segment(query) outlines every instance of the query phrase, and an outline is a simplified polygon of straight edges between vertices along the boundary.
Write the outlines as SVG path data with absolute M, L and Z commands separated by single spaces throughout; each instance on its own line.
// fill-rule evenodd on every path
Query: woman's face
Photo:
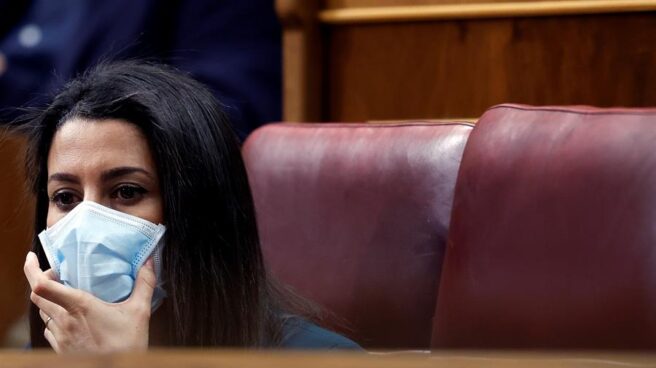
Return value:
M 92 201 L 107 207 L 136 216 L 157 224 L 163 222 L 162 202 L 157 171 L 147 140 L 136 126 L 123 120 L 91 120 L 75 118 L 64 123 L 55 134 L 48 157 L 48 175 L 47 192 L 50 200 L 47 217 L 47 227 L 52 226 L 83 200 Z

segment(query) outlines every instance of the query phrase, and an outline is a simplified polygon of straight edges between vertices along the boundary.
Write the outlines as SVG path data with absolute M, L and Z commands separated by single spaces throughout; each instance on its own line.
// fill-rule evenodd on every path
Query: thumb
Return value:
M 149 258 L 139 271 L 136 278 L 134 290 L 130 298 L 131 302 L 133 300 L 137 302 L 145 302 L 150 306 L 152 297 L 157 281 L 154 269 L 152 258 Z

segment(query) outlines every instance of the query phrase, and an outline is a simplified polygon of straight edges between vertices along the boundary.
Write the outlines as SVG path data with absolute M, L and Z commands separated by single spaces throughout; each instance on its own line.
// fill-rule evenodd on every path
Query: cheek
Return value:
M 163 208 L 161 198 L 146 198 L 140 202 L 138 206 L 132 206 L 125 208 L 116 208 L 119 210 L 134 216 L 139 217 L 153 223 L 158 224 L 163 223 Z
M 51 227 L 62 218 L 66 215 L 65 214 L 58 210 L 56 206 L 52 203 L 50 203 L 48 209 L 46 221 L 46 225 L 47 227 Z

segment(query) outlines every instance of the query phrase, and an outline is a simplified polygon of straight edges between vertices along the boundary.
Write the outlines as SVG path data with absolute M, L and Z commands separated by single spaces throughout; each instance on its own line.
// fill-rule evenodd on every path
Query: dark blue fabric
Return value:
M 310 349 L 338 349 L 363 350 L 358 344 L 347 338 L 322 328 L 299 317 L 292 317 L 286 321 L 283 331 L 280 347 L 286 349 L 297 349 L 301 350 Z
M 24 1 L 0 0 L 0 53 L 6 58 L 7 70 L 0 75 L 0 121 L 8 121 L 18 114 L 14 107 L 43 104 L 54 89 L 75 75 L 102 60 L 114 60 L 130 58 L 147 58 L 155 61 L 166 62 L 191 73 L 195 78 L 208 85 L 226 106 L 237 132 L 242 138 L 262 123 L 281 120 L 281 30 L 275 14 L 273 0 L 119 0 L 105 1 L 83 0 L 44 0 Z M 38 27 L 41 37 L 37 44 L 28 47 L 19 36 L 29 26 Z

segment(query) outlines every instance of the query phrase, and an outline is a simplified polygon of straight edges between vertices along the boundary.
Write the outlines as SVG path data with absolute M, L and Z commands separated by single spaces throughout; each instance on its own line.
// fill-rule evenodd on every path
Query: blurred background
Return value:
M 100 2 L 87 0 L 32 1 L 0 0 L 0 123 L 8 126 L 20 113 L 20 107 L 41 106 L 51 93 L 69 78 L 102 61 L 135 58 L 171 63 L 208 85 L 228 110 L 237 133 L 242 139 L 262 124 L 281 120 L 303 122 L 340 121 L 349 122 L 460 119 L 474 121 L 490 106 L 506 102 L 546 105 L 656 106 L 656 1 L 600 0 L 539 1 L 499 0 L 154 0 Z M 6 346 L 20 346 L 26 342 L 25 326 L 21 319 L 27 304 L 26 284 L 21 269 L 30 239 L 30 201 L 23 187 L 20 157 L 22 142 L 18 137 L 0 135 L 0 259 L 0 338 Z
M 235 130 L 242 139 L 260 124 L 281 120 L 281 29 L 271 0 L 182 0 L 96 1 L 80 0 L 44 1 L 0 0 L 0 124 L 7 126 L 22 112 L 21 108 L 42 106 L 62 84 L 72 77 L 99 62 L 135 58 L 167 63 L 187 72 L 208 86 L 222 103 L 230 116 Z M 24 143 L 18 138 L 0 134 L 0 186 L 4 194 L 0 200 L 0 254 L 3 260 L 0 270 L 0 340 L 7 346 L 23 346 L 27 341 L 25 320 L 21 318 L 27 305 L 26 283 L 22 275 L 21 266 L 30 243 L 30 201 L 24 189 L 21 167 L 21 150 Z
M 137 58 L 169 63 L 187 72 L 210 87 L 227 108 L 237 132 L 242 138 L 262 123 L 279 120 L 281 112 L 281 42 L 280 29 L 272 0 L 253 0 L 247 1 L 227 0 L 157 1 L 153 0 L 96 2 L 82 0 L 44 1 L 29 1 L 1 0 L 0 5 L 0 105 L 2 121 L 9 122 L 20 112 L 16 107 L 42 105 L 49 95 L 71 77 L 102 61 Z

